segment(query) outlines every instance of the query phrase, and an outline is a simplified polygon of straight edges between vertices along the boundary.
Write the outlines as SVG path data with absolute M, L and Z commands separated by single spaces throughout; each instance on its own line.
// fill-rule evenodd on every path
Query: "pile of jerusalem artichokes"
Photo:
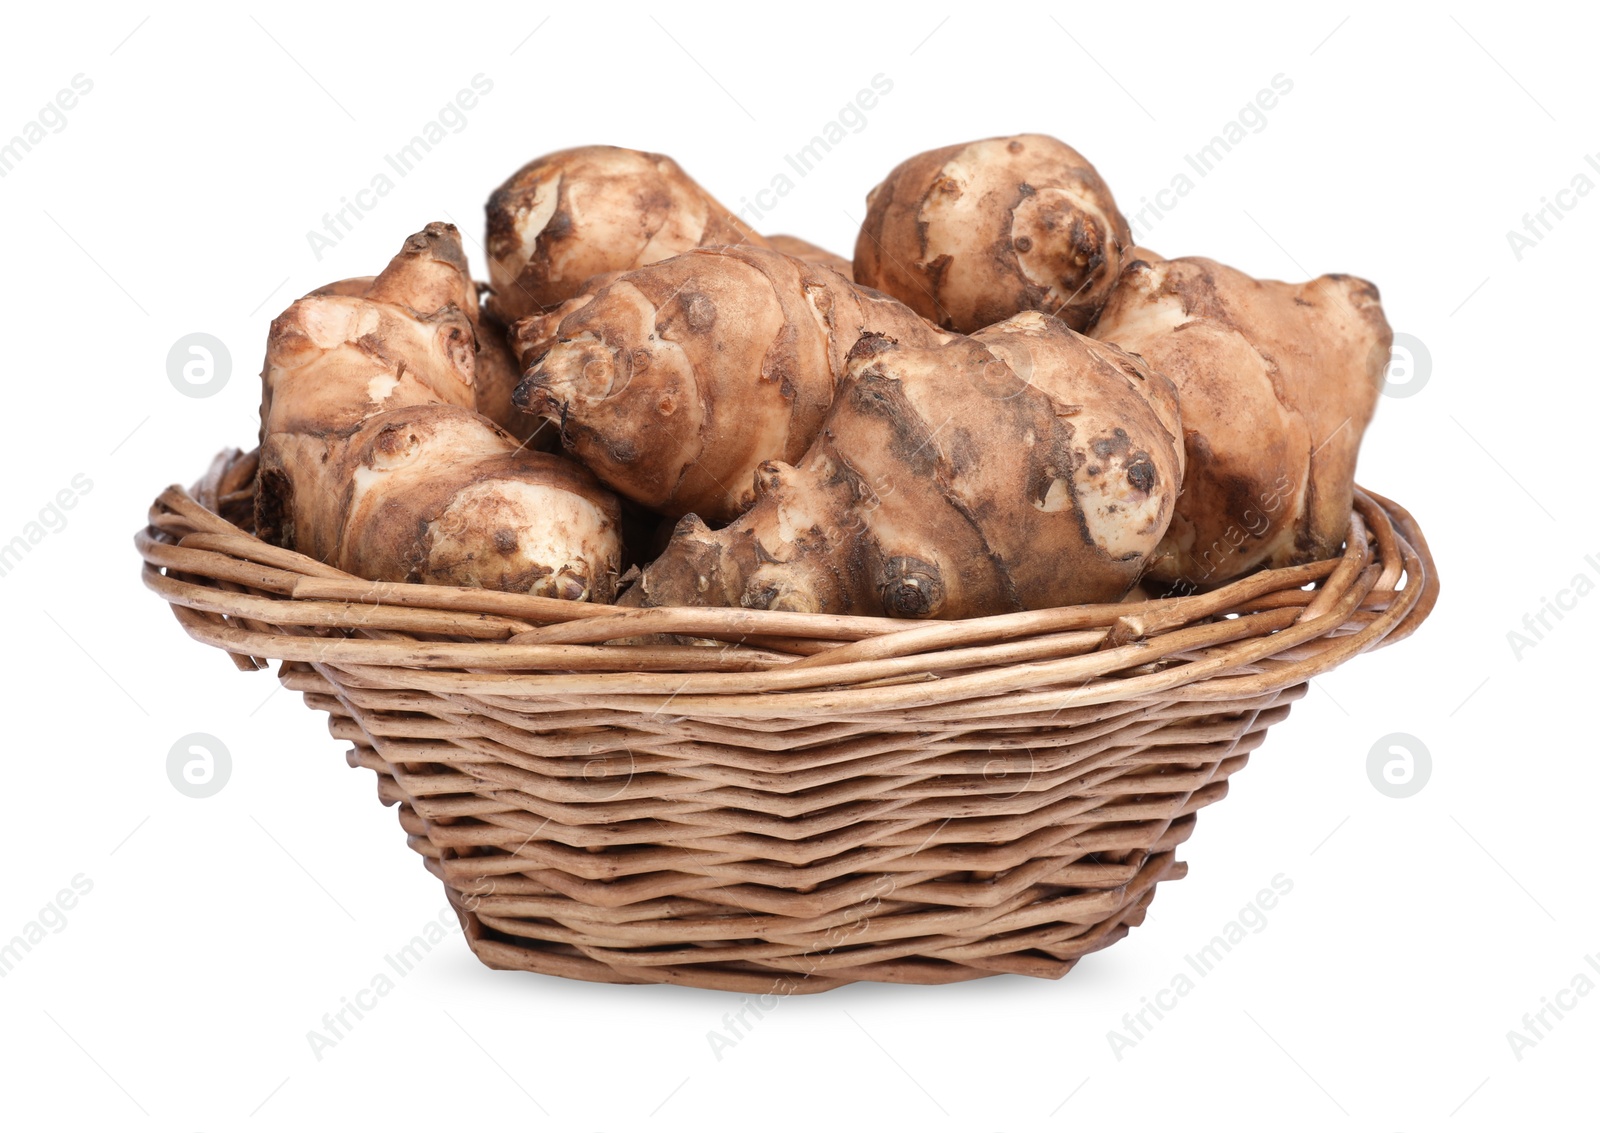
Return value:
M 1297 284 L 1258 280 L 1207 258 L 1168 259 L 1136 246 L 1105 182 L 1078 152 L 1049 136 L 1023 135 L 947 147 L 907 159 L 872 190 L 852 262 L 791 236 L 757 234 L 664 156 L 598 145 L 554 153 L 523 166 L 487 202 L 488 284 L 474 283 L 455 227 L 435 222 L 411 237 L 379 275 L 332 283 L 301 298 L 273 321 L 266 354 L 256 504 L 257 535 L 368 579 L 470 586 L 623 606 L 727 606 L 818 613 L 953 619 L 1151 594 L 1194 592 L 1258 570 L 1336 555 L 1350 523 L 1355 458 L 1389 363 L 1391 334 L 1372 284 L 1340 274 Z

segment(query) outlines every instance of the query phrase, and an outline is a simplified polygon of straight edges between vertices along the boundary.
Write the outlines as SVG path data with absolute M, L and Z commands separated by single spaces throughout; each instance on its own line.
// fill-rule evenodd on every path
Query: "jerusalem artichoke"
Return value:
M 765 241 L 665 156 L 608 146 L 587 146 L 552 153 L 526 164 L 495 191 L 486 204 L 491 291 L 488 310 L 507 326 L 528 315 L 551 310 L 578 294 L 595 275 L 640 267 L 696 247 L 748 243 L 764 247 Z
M 1376 406 L 1393 339 L 1374 285 L 1348 275 L 1328 275 L 1300 285 L 1258 280 L 1206 258 L 1130 260 L 1091 334 L 1140 355 L 1179 388 L 1188 469 L 1175 517 L 1149 572 L 1151 580 L 1182 591 L 1219 584 L 1263 565 L 1277 568 L 1336 555 L 1350 521 L 1355 466 L 1360 440 Z
M 1137 358 L 1073 332 L 1058 320 L 1030 311 L 972 336 L 929 346 L 898 344 L 883 335 L 864 335 L 850 352 L 848 374 L 816 441 L 797 467 L 772 461 L 761 465 L 759 498 L 751 509 L 716 533 L 692 515 L 682 519 L 668 548 L 623 596 L 622 605 L 722 605 L 793 611 L 954 619 L 1081 602 L 1116 601 L 1135 584 L 1166 528 L 1184 468 L 1172 385 Z
M 1073 148 L 1045 135 L 1017 135 L 946 147 L 918 155 L 900 164 L 870 194 L 854 257 L 854 280 L 890 294 L 941 326 L 967 334 L 1028 309 L 1058 316 L 1076 331 L 1090 324 L 1118 277 L 1124 248 L 1132 243 L 1128 225 L 1095 168 Z
M 478 412 L 525 444 L 544 451 L 551 451 L 554 446 L 554 432 L 545 421 L 531 418 L 513 407 L 512 396 L 521 376 L 507 332 L 483 310 L 478 298 L 481 284 L 462 298 L 470 305 L 464 309 L 473 328 L 475 343 L 474 403 Z M 365 276 L 336 281 L 311 292 L 308 298 L 332 295 L 364 297 L 375 277 Z
M 754 500 L 754 470 L 765 460 L 798 460 L 815 437 L 845 368 L 846 353 L 865 330 L 887 335 L 906 344 L 933 344 L 947 336 L 896 301 L 852 284 L 838 273 L 768 249 L 740 246 L 692 251 L 618 276 L 587 300 L 572 300 L 556 331 L 547 316 L 532 316 L 513 333 L 531 368 L 515 395 L 519 405 L 559 424 L 563 444 L 614 491 L 673 517 L 692 511 L 713 522 L 734 517 Z
M 477 586 L 574 599 L 610 600 L 620 560 L 618 503 L 581 468 L 555 455 L 521 450 L 515 439 L 475 412 L 478 345 L 474 329 L 475 295 L 455 228 L 435 223 L 412 237 L 378 277 L 330 285 L 296 302 L 273 322 L 264 372 L 257 526 L 259 536 L 369 579 Z

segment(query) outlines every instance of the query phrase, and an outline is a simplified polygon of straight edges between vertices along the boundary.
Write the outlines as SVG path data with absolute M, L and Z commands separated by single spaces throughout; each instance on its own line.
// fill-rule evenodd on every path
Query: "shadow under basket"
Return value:
M 1159 882 L 1185 875 L 1176 849 L 1315 675 L 1411 633 L 1430 612 L 1439 590 L 1427 545 L 1411 516 L 1394 502 L 1358 489 L 1343 557 L 1255 574 L 1213 591 L 1180 598 L 1050 609 L 956 622 L 918 622 L 735 609 L 622 609 L 465 588 L 366 582 L 252 535 L 255 454 L 221 453 L 200 485 L 164 491 L 137 538 L 146 584 L 168 602 L 190 636 L 227 652 L 246 671 L 280 660 L 279 680 L 329 717 L 332 735 L 353 745 L 347 760 L 377 773 L 379 799 L 398 810 L 409 844 L 443 882 L 473 951 L 486 965 L 596 981 L 682 984 L 756 994 L 824 991 L 856 980 L 941 984 L 1008 972 L 1055 979 L 1141 922 Z M 627 644 L 658 634 L 705 640 L 703 644 Z

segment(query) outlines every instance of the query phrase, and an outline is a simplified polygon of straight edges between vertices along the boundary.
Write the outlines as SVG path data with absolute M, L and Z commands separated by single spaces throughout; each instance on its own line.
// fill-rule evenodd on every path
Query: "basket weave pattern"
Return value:
M 444 883 L 474 951 L 488 966 L 615 982 L 670 982 L 753 993 L 816 992 L 859 980 L 939 984 L 1005 972 L 1056 978 L 1142 921 L 1158 882 L 1185 874 L 1176 849 L 1311 679 L 1361 652 L 1407 636 L 1430 612 L 1438 587 L 1426 544 L 1408 512 L 1360 489 L 1342 558 L 1253 575 L 1205 595 L 931 623 L 722 609 L 619 609 L 463 588 L 365 582 L 250 534 L 255 454 L 224 453 L 194 490 L 167 489 L 137 537 L 146 584 L 168 602 L 190 636 L 226 651 L 243 670 L 281 660 L 280 680 L 330 717 L 332 735 L 352 744 L 349 763 L 376 772 L 381 801 L 397 807 L 409 844 Z

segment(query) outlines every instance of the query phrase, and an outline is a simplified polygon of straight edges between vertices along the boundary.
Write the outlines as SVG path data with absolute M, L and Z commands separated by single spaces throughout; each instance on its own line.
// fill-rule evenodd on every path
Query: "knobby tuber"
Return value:
M 512 344 L 508 340 L 508 331 L 483 309 L 478 296 L 486 287 L 480 283 L 463 297 L 469 305 L 464 309 L 473 327 L 475 342 L 474 403 L 477 411 L 524 443 L 545 451 L 555 448 L 555 432 L 544 420 L 532 418 L 516 409 L 511 398 L 521 377 Z M 375 277 L 367 276 L 337 281 L 311 292 L 307 298 L 326 295 L 364 296 Z
M 1278 568 L 1337 555 L 1350 521 L 1354 473 L 1361 437 L 1375 409 L 1393 339 L 1374 285 L 1348 275 L 1327 275 L 1300 285 L 1260 280 L 1202 257 L 1174 260 L 1144 259 L 1130 261 L 1091 333 L 1143 358 L 1178 386 L 1188 471 L 1172 524 L 1150 569 L 1150 579 L 1184 591 L 1222 583 L 1264 565 Z
M 1124 249 L 1132 243 L 1128 225 L 1095 168 L 1075 150 L 1052 137 L 1028 134 L 950 146 L 920 154 L 897 166 L 871 193 L 854 254 L 854 280 L 896 297 L 938 325 L 967 334 L 1023 311 L 1034 310 L 1057 316 L 1077 331 L 1090 324 L 1118 278 Z
M 798 461 L 816 436 L 845 369 L 846 355 L 863 332 L 874 331 L 907 344 L 934 344 L 948 336 L 897 301 L 855 285 L 835 271 L 769 249 L 739 246 L 694 251 L 619 275 L 586 299 L 571 300 L 555 330 L 546 315 L 524 320 L 513 334 L 530 369 L 516 394 L 517 404 L 558 424 L 563 444 L 611 488 L 636 502 L 675 517 L 691 512 L 713 521 L 731 519 L 754 501 L 754 472 L 764 460 Z
M 1084 602 L 1115 601 L 1133 587 L 1167 527 L 1184 467 L 1172 384 L 1135 357 L 1071 331 L 1060 321 L 1031 311 L 978 333 L 932 345 L 910 345 L 876 334 L 864 335 L 849 353 L 848 373 L 819 436 L 797 467 L 774 461 L 761 465 L 759 498 L 750 510 L 719 532 L 692 516 L 682 519 L 669 546 L 622 598 L 625 605 L 694 605 L 929 618 L 961 618 Z
M 581 293 L 593 276 L 640 267 L 696 247 L 748 243 L 762 245 L 766 242 L 666 156 L 609 146 L 587 146 L 552 153 L 524 165 L 491 195 L 486 206 L 491 291 L 488 310 L 506 326 L 527 315 L 549 311 Z
M 455 227 L 435 223 L 411 237 L 380 276 L 330 285 L 296 302 L 272 324 L 264 370 L 257 527 L 259 536 L 368 579 L 486 587 L 573 599 L 610 600 L 620 560 L 618 503 L 584 469 L 556 455 L 523 450 L 514 438 L 476 412 L 479 347 L 474 325 L 475 293 Z

